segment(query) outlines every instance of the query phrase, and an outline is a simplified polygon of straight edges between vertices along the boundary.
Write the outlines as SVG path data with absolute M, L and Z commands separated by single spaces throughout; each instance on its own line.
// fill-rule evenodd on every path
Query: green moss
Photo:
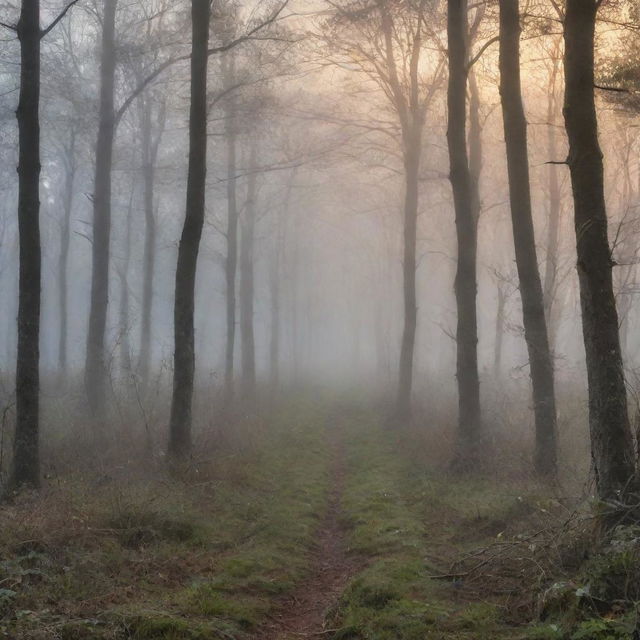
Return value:
M 134 640 L 214 640 L 228 637 L 226 630 L 221 628 L 216 629 L 213 625 L 171 616 L 155 615 L 149 615 L 131 619 L 126 624 L 126 635 Z
M 635 625 L 628 621 L 613 619 L 608 619 L 599 618 L 587 620 L 581 623 L 571 635 L 569 640 L 628 640 L 633 632 Z
M 184 610 L 187 614 L 197 616 L 216 617 L 243 627 L 249 628 L 256 625 L 269 607 L 267 602 L 255 597 L 235 595 L 229 596 L 219 591 L 215 584 L 203 583 L 192 586 L 187 592 Z
M 456 617 L 456 626 L 471 631 L 486 632 L 494 630 L 500 625 L 500 614 L 498 609 L 495 605 L 488 603 L 471 603 L 462 610 Z
M 471 528 L 481 540 L 483 534 L 466 523 L 480 517 L 487 522 L 499 522 L 513 507 L 517 497 L 497 494 L 495 488 L 482 481 L 435 476 L 416 465 L 411 459 L 398 454 L 398 442 L 366 413 L 352 413 L 344 428 L 349 470 L 343 503 L 344 514 L 343 521 L 348 530 L 350 548 L 369 559 L 368 566 L 351 581 L 332 614 L 332 626 L 340 630 L 333 637 L 365 640 L 491 640 L 502 637 L 514 638 L 516 632 L 505 625 L 496 606 L 484 603 L 461 605 L 457 603 L 450 583 L 434 580 L 429 576 L 442 572 L 428 559 L 438 555 L 433 546 L 450 542 L 449 538 Z
M 47 610 L 56 618 L 56 634 L 63 627 L 57 617 L 93 617 L 104 612 L 109 639 L 114 638 L 124 618 L 134 638 L 206 638 L 241 637 L 243 629 L 256 626 L 281 593 L 292 589 L 309 571 L 308 557 L 328 498 L 330 451 L 326 435 L 326 409 L 304 399 L 281 406 L 263 423 L 247 429 L 242 446 L 215 454 L 211 469 L 200 468 L 197 485 L 159 477 L 157 481 L 126 484 L 110 483 L 91 489 L 79 479 L 65 488 L 65 508 L 71 509 L 67 522 L 74 533 L 57 545 L 46 569 L 47 580 L 22 580 L 0 625 L 13 638 L 32 638 Z M 38 539 L 40 531 L 7 531 L 6 540 Z M 69 626 L 68 636 L 82 638 L 83 624 Z M 163 615 L 139 614 L 151 604 L 163 611 Z M 13 613 L 22 610 L 34 611 L 35 615 L 18 620 Z

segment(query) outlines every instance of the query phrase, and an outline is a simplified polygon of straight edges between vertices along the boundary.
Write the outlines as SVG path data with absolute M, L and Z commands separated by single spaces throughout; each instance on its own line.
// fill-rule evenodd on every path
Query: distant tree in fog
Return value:
M 394 419 L 401 424 L 410 418 L 417 322 L 416 257 L 420 170 L 424 154 L 423 134 L 428 109 L 442 81 L 443 59 L 439 53 L 430 52 L 431 58 L 427 56 L 427 42 L 435 40 L 433 49 L 437 50 L 438 3 L 425 0 L 396 2 L 385 0 L 347 0 L 331 4 L 336 14 L 326 25 L 323 37 L 331 51 L 337 51 L 336 62 L 353 69 L 379 86 L 389 103 L 399 124 L 405 183 L 404 197 L 403 270 L 404 325 L 400 352 L 399 373 Z
M 99 416 L 104 412 L 106 388 L 105 338 L 108 300 L 111 226 L 112 168 L 114 141 L 116 125 L 115 98 L 116 48 L 116 17 L 118 0 L 104 0 L 101 25 L 100 82 L 99 120 L 96 147 L 95 178 L 93 198 L 92 275 L 91 294 L 85 368 L 85 385 L 88 402 L 94 416 Z

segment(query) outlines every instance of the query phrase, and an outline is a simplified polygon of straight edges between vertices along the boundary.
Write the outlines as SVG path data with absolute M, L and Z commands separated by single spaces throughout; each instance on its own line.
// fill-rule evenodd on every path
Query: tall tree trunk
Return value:
M 150 381 L 152 321 L 156 249 L 156 223 L 154 207 L 155 171 L 159 147 L 165 126 L 165 102 L 161 103 L 159 110 L 157 127 L 154 139 L 153 112 L 153 103 L 150 98 L 145 98 L 142 113 L 142 149 L 144 193 L 145 236 L 143 262 L 143 283 L 139 366 L 141 378 L 145 385 Z
M 462 466 L 475 463 L 481 426 L 481 414 L 477 346 L 478 340 L 476 300 L 477 292 L 477 220 L 474 214 L 475 204 L 467 151 L 466 130 L 467 55 L 467 0 L 448 0 L 448 29 L 449 73 L 448 100 L 448 128 L 447 135 L 450 159 L 450 178 L 453 194 L 455 211 L 458 249 L 458 265 L 455 286 L 458 320 L 456 336 L 457 350 L 457 377 L 459 397 L 459 439 L 456 464 Z
M 119 316 L 119 323 L 121 332 L 120 339 L 120 362 L 122 371 L 128 373 L 132 371 L 130 331 L 130 300 L 128 279 L 131 257 L 131 239 L 132 229 L 133 207 L 135 192 L 135 180 L 132 184 L 129 203 L 127 212 L 125 236 L 124 241 L 124 253 L 123 260 L 120 271 L 120 280 L 121 290 Z
M 504 334 L 506 321 L 505 312 L 507 298 L 503 284 L 498 281 L 498 302 L 496 316 L 494 351 L 494 377 L 496 381 L 500 380 L 501 375 Z
M 225 395 L 227 402 L 232 402 L 234 391 L 234 374 L 236 319 L 236 286 L 238 255 L 238 219 L 237 196 L 237 139 L 235 111 L 235 104 L 232 96 L 228 96 L 225 105 L 225 133 L 227 149 L 227 257 L 225 266 L 226 286 L 226 324 L 225 383 Z M 234 55 L 231 51 L 223 60 L 223 71 L 225 86 L 228 90 L 235 83 L 235 60 Z
M 589 417 L 593 463 L 599 496 L 605 500 L 624 501 L 634 475 L 634 453 L 629 421 L 618 326 L 618 319 L 612 282 L 612 259 L 608 239 L 606 210 L 604 192 L 603 159 L 598 137 L 598 127 L 594 93 L 594 44 L 596 15 L 599 4 L 598 0 L 567 0 L 565 24 L 565 97 L 564 114 L 569 143 L 569 162 L 575 209 L 575 224 L 583 329 L 589 388 Z
M 104 7 L 101 54 L 99 127 L 96 148 L 95 183 L 93 201 L 92 282 L 85 373 L 85 386 L 90 409 L 96 417 L 104 414 L 106 387 L 105 338 L 108 302 L 111 222 L 111 198 L 112 166 L 115 126 L 114 101 L 115 67 L 115 24 L 117 0 L 104 0 Z
M 469 134 L 468 138 L 469 154 L 469 168 L 471 180 L 471 185 L 473 209 L 473 215 L 477 223 L 479 219 L 481 211 L 481 196 L 480 192 L 483 163 L 482 128 L 480 109 L 480 95 L 477 80 L 472 68 L 469 73 Z
M 548 340 L 543 294 L 538 264 L 531 201 L 527 135 L 527 125 L 521 93 L 520 58 L 520 13 L 518 0 L 500 0 L 500 88 L 507 156 L 511 211 L 516 261 L 519 278 L 525 336 L 528 350 L 536 431 L 535 468 L 538 475 L 549 478 L 555 476 L 557 459 L 556 444 L 556 408 L 554 384 L 554 368 Z
M 19 131 L 19 186 L 18 217 L 20 256 L 17 365 L 16 374 L 16 421 L 13 468 L 10 483 L 13 489 L 25 486 L 38 487 L 40 482 L 39 451 L 39 350 L 41 295 L 41 280 L 40 211 L 39 188 L 41 166 L 40 161 L 40 132 L 39 115 L 40 93 L 40 44 L 41 40 L 39 0 L 23 0 L 17 32 L 20 43 L 21 59 L 20 94 L 17 115 Z
M 240 261 L 240 319 L 241 341 L 242 379 L 242 391 L 245 400 L 252 401 L 255 397 L 256 379 L 254 320 L 254 250 L 255 238 L 257 183 L 255 142 L 252 142 L 251 157 L 248 169 L 249 173 L 247 183 L 247 200 L 241 226 Z
M 191 451 L 192 403 L 195 377 L 194 324 L 195 290 L 198 255 L 204 222 L 207 166 L 207 82 L 210 0 L 192 0 L 191 10 L 192 16 L 191 95 L 189 134 L 189 160 L 185 220 L 178 255 L 176 274 L 174 318 L 174 329 L 175 343 L 173 392 L 170 423 L 169 454 L 175 459 L 186 459 Z
M 275 249 L 271 267 L 270 290 L 271 312 L 269 359 L 270 361 L 270 385 L 273 394 L 278 390 L 279 383 L 280 347 L 280 328 L 281 306 L 280 283 L 280 244 L 279 241 Z
M 408 421 L 411 416 L 411 399 L 413 380 L 415 344 L 417 321 L 416 282 L 416 268 L 417 221 L 419 201 L 419 179 L 421 148 L 422 141 L 419 126 L 410 139 L 405 141 L 404 167 L 405 173 L 404 234 L 403 280 L 404 324 L 401 346 L 398 387 L 395 419 L 399 422 Z
M 280 359 L 281 305 L 281 256 L 283 248 L 283 235 L 282 212 L 277 210 L 276 215 L 275 244 L 272 258 L 270 280 L 270 299 L 271 305 L 269 358 L 270 362 L 270 383 L 272 394 L 276 393 L 279 387 L 280 377 Z M 291 188 L 289 189 L 285 203 L 285 212 L 288 212 Z
M 290 226 L 292 233 L 288 243 L 291 247 L 291 254 L 288 267 L 291 279 L 290 307 L 291 311 L 290 320 L 291 352 L 291 370 L 294 384 L 300 384 L 300 334 L 301 278 L 302 262 L 300 258 L 301 253 L 302 233 L 303 222 L 301 209 L 297 206 L 294 210 L 294 218 Z
M 548 128 L 548 145 L 549 159 L 552 163 L 548 165 L 548 175 L 549 195 L 548 202 L 549 212 L 546 245 L 545 274 L 543 288 L 546 318 L 549 336 L 550 347 L 553 353 L 557 315 L 554 302 L 557 292 L 559 236 L 560 228 L 561 202 L 561 193 L 557 165 L 553 164 L 557 159 L 557 139 L 555 125 L 558 108 L 558 102 L 556 90 L 556 81 L 559 63 L 554 59 L 552 73 L 549 88 L 549 99 L 547 112 Z
M 76 166 L 75 151 L 75 144 L 76 133 L 72 125 L 70 132 L 69 146 L 66 151 L 65 175 L 63 199 L 63 207 L 64 211 L 61 232 L 61 241 L 58 267 L 59 289 L 59 308 L 60 318 L 58 348 L 58 368 L 62 377 L 66 376 L 68 356 L 67 350 L 68 330 L 68 267 L 71 230 L 71 220 L 73 205 Z

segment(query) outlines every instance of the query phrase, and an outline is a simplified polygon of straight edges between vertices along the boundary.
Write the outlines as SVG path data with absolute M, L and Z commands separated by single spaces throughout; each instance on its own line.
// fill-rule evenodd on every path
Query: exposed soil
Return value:
M 283 599 L 264 627 L 252 637 L 262 640 L 292 640 L 296 638 L 320 638 L 331 631 L 326 626 L 326 613 L 338 600 L 349 580 L 358 571 L 358 562 L 348 554 L 345 532 L 340 519 L 342 497 L 345 479 L 345 464 L 343 447 L 340 436 L 334 427 L 330 433 L 333 461 L 331 475 L 331 488 L 327 511 L 317 535 L 317 544 L 310 560 L 312 565 L 308 578 L 297 587 L 293 593 Z

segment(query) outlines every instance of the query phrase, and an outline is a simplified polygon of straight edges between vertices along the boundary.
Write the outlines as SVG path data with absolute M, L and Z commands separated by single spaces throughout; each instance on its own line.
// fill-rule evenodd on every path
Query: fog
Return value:
M 7 495 L 24 488 L 69 492 L 113 482 L 129 501 L 128 480 L 156 497 L 165 478 L 191 498 L 210 477 L 244 500 L 242 472 L 278 483 L 291 473 L 293 487 L 304 487 L 302 464 L 329 481 L 309 503 L 320 515 L 315 541 L 330 565 L 328 583 L 316 578 L 311 593 L 345 589 L 342 578 L 358 574 L 341 518 L 359 518 L 349 484 L 371 457 L 383 478 L 396 478 L 400 504 L 412 503 L 397 466 L 386 461 L 388 438 L 395 455 L 415 461 L 474 496 L 473 478 L 491 479 L 489 493 L 538 491 L 570 512 L 595 496 L 616 511 L 637 502 L 637 423 L 640 371 L 640 314 L 638 278 L 640 171 L 638 148 L 637 9 L 632 3 L 537 0 L 525 3 L 427 0 L 75 0 L 0 1 L 0 480 Z M 291 468 L 268 457 L 272 447 L 292 459 L 305 452 Z M 257 623 L 250 638 L 286 637 Z M 292 622 L 293 634 L 319 628 L 315 609 L 307 628 Z M 294 424 L 309 426 L 303 439 L 295 428 L 281 441 L 277 434 Z M 579 21 L 591 6 L 595 35 Z M 368 635 L 354 622 L 358 638 L 417 637 Z M 306 413 L 307 400 L 321 408 Z
M 289 377 L 299 366 L 306 375 L 357 381 L 373 379 L 392 385 L 397 364 L 402 320 L 401 283 L 403 178 L 396 119 L 382 91 L 359 70 L 331 64 L 333 55 L 314 42 L 312 32 L 322 26 L 323 13 L 288 18 L 282 43 L 253 44 L 233 54 L 247 87 L 238 87 L 234 101 L 267 101 L 239 141 L 238 188 L 241 208 L 246 192 L 248 138 L 256 138 L 259 149 L 256 248 L 256 352 L 262 379 L 268 373 L 270 281 L 276 243 L 281 243 L 282 335 L 281 365 Z M 84 362 L 91 269 L 91 204 L 97 107 L 98 57 L 96 17 L 88 6 L 72 12 L 53 40 L 44 42 L 42 225 L 44 256 L 42 366 L 47 373 L 58 371 L 60 322 L 58 265 L 61 237 L 65 166 L 61 151 L 68 143 L 71 123 L 77 135 L 69 255 L 69 373 L 81 373 Z M 420 197 L 418 286 L 419 306 L 416 395 L 421 396 L 430 384 L 453 380 L 455 305 L 453 293 L 456 248 L 446 149 L 445 85 L 441 78 L 426 119 Z M 495 73 L 495 46 L 473 67 L 480 86 L 483 153 L 478 297 L 481 368 L 488 382 L 494 375 L 495 320 L 500 280 L 509 291 L 500 375 L 509 378 L 526 365 L 510 229 L 502 127 Z M 166 106 L 166 122 L 157 158 L 154 208 L 158 224 L 152 339 L 154 369 L 171 356 L 173 275 L 180 232 L 186 174 L 188 94 L 186 66 L 178 63 L 149 89 L 149 100 Z M 133 360 L 139 351 L 144 230 L 143 192 L 138 107 L 134 103 L 118 127 L 114 156 L 112 265 L 110 276 L 107 350 L 115 355 L 114 370 L 120 370 L 116 346 L 127 333 Z M 224 358 L 225 165 L 224 114 L 218 103 L 211 113 L 206 225 L 199 268 L 196 325 L 199 375 L 220 375 Z M 561 61 L 550 58 L 561 39 L 556 33 L 527 42 L 523 52 L 524 95 L 529 123 L 534 212 L 541 264 L 547 259 L 549 160 L 561 161 L 566 153 L 561 118 L 561 86 L 549 93 L 550 75 Z M 2 72 L 2 286 L 4 299 L 2 369 L 8 372 L 14 368 L 17 273 L 16 184 L 16 43 L 6 41 Z M 556 170 L 562 191 L 562 225 L 557 262 L 561 275 L 556 350 L 559 374 L 581 372 L 583 359 L 573 265 L 568 174 L 560 165 Z M 632 187 L 637 180 L 625 154 L 633 155 L 627 115 L 604 104 L 601 115 L 613 233 L 632 201 L 619 177 L 627 172 Z M 153 12 L 132 2 L 119 10 L 118 98 L 125 99 L 140 67 L 152 67 L 159 34 L 144 39 L 144 17 Z M 130 244 L 131 258 L 126 277 L 130 308 L 127 326 L 122 326 L 119 315 L 125 243 Z M 221 91 L 220 60 L 213 58 L 209 72 L 211 100 Z M 174 6 L 162 26 L 182 19 L 184 8 Z M 637 344 L 629 330 L 628 365 L 633 368 Z M 557 150 L 551 157 L 548 129 L 555 129 Z M 428 51 L 425 66 L 441 60 L 440 52 Z M 260 55 L 271 57 L 264 69 L 253 68 Z M 556 102 L 552 120 L 548 119 L 550 99 Z M 625 322 L 634 326 L 633 308 Z

